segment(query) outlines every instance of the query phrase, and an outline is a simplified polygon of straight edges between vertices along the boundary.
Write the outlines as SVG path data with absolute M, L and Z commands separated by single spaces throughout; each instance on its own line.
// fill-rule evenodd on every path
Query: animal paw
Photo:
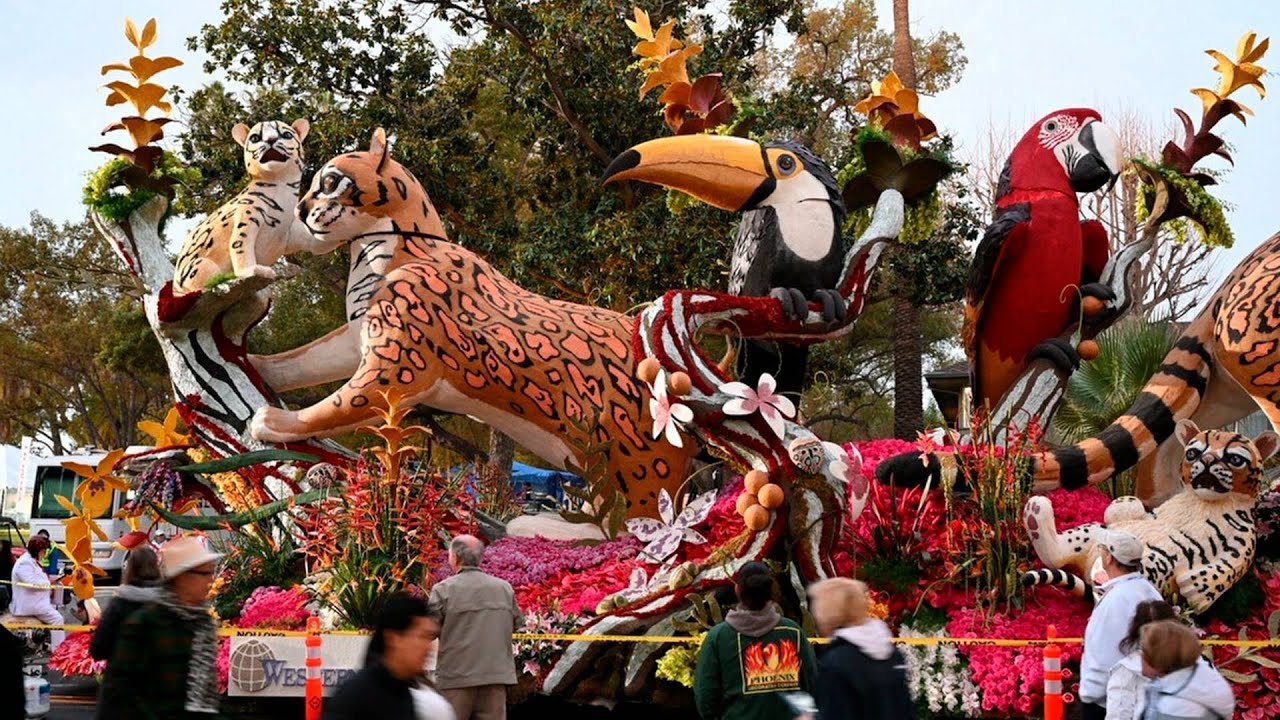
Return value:
M 1145 507 L 1137 497 L 1129 496 L 1114 499 L 1104 511 L 1104 524 L 1110 527 L 1120 523 L 1136 520 L 1144 519 L 1148 516 Z
M 1067 342 L 1060 339 L 1054 338 L 1043 342 L 1033 348 L 1026 358 L 1028 362 L 1043 358 L 1049 360 L 1062 374 L 1069 375 L 1080 367 L 1080 356 L 1076 349 Z
M 771 290 L 770 295 L 781 303 L 784 316 L 790 320 L 804 320 L 808 314 L 808 301 L 803 292 L 795 288 L 786 288 L 778 287 Z
M 243 269 L 239 276 L 244 277 L 258 277 L 270 280 L 276 279 L 277 275 L 276 271 L 271 266 L 258 265 L 254 265 Z
M 1024 525 L 1033 543 L 1041 538 L 1042 533 L 1054 532 L 1056 524 L 1052 504 L 1046 497 L 1032 496 L 1024 506 L 1023 519 Z
M 285 409 L 272 406 L 263 406 L 256 411 L 250 423 L 250 434 L 256 439 L 266 442 L 288 442 L 303 439 L 305 435 L 290 431 L 292 426 L 297 424 L 297 418 L 296 413 Z

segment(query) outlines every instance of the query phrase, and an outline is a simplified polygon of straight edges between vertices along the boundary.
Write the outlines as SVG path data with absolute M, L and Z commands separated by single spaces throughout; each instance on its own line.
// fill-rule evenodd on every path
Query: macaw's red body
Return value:
M 988 402 L 993 409 L 1032 359 L 1037 349 L 1062 335 L 1075 321 L 1081 290 L 1099 278 L 1108 256 L 1107 233 L 1097 221 L 1080 221 L 1077 193 L 1094 191 L 1115 177 L 1119 169 L 1118 141 L 1093 109 L 1073 109 L 1054 112 L 1033 126 L 1015 147 L 1000 178 L 996 213 L 977 249 L 969 281 L 963 337 L 971 363 L 976 407 Z M 1059 342 L 1051 358 L 1075 357 L 1069 346 Z

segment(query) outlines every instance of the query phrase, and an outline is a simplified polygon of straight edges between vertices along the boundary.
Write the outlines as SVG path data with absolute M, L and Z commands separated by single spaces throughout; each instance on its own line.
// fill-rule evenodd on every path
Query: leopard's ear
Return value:
M 1260 456 L 1260 460 L 1266 460 L 1276 453 L 1277 449 L 1280 449 L 1280 435 L 1272 431 L 1266 431 L 1255 437 L 1253 442 L 1258 451 Z
M 376 170 L 377 173 L 381 174 L 386 162 L 389 157 L 391 148 L 391 143 L 385 131 L 382 127 L 378 127 L 374 132 L 371 140 L 369 150 L 370 154 L 378 159 Z
M 232 129 L 231 134 L 233 139 L 242 147 L 244 147 L 250 130 L 249 126 L 243 123 L 237 123 Z
M 303 142 L 310 129 L 310 124 L 308 120 L 304 119 L 296 119 L 291 126 L 297 137 L 299 142 Z
M 1185 418 L 1178 421 L 1175 430 L 1175 436 L 1179 442 L 1184 446 L 1193 438 L 1201 432 L 1200 428 L 1196 424 L 1196 423 L 1188 418 Z

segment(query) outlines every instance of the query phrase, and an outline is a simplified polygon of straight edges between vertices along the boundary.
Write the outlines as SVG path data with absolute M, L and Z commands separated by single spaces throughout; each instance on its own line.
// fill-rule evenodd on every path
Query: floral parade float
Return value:
M 128 103 L 135 112 L 107 130 L 127 132 L 134 145 L 95 148 L 116 156 L 85 189 L 95 222 L 144 288 L 144 309 L 171 369 L 176 408 L 163 423 L 149 424 L 157 449 L 136 458 L 113 452 L 97 467 L 72 468 L 85 478 L 67 505 L 67 550 L 78 596 L 92 594 L 94 569 L 86 552 L 96 516 L 113 489 L 133 487 L 132 515 L 156 515 L 186 530 L 220 536 L 228 557 L 215 584 L 217 612 L 229 628 L 299 630 L 313 611 L 332 628 L 366 628 L 379 597 L 395 590 L 425 591 L 441 576 L 446 538 L 459 531 L 485 532 L 492 539 L 482 567 L 512 583 L 528 624 L 514 651 L 522 689 L 586 701 L 637 699 L 686 705 L 699 636 L 724 615 L 732 575 L 746 561 L 764 560 L 777 571 L 786 612 L 804 618 L 805 585 L 828 576 L 861 576 L 877 591 L 873 612 L 888 619 L 905 643 L 917 700 L 930 714 L 1022 716 L 1036 712 L 1043 695 L 1040 641 L 1051 623 L 1064 638 L 1081 636 L 1090 606 L 1068 592 L 1022 584 L 1034 564 L 1024 519 L 1032 482 L 1051 456 L 1040 431 L 1061 398 L 1067 369 L 1050 359 L 1028 362 L 970 437 L 833 444 L 804 427 L 793 399 L 795 364 L 766 373 L 749 361 L 753 342 L 805 346 L 847 334 L 868 302 L 873 274 L 889 242 L 927 243 L 939 224 L 938 183 L 956 168 L 914 93 L 890 73 L 859 106 L 868 124 L 856 133 L 857 159 L 835 170 L 803 146 L 754 138 L 721 74 L 690 75 L 687 63 L 702 50 L 636 10 L 641 98 L 656 90 L 670 136 L 640 142 L 614 159 L 604 182 L 644 182 L 667 187 L 673 212 L 692 198 L 741 215 L 728 292 L 675 289 L 630 315 L 543 298 L 518 287 L 471 252 L 452 244 L 428 197 L 380 129 L 355 152 L 321 163 L 309 187 L 300 184 L 307 123 L 264 120 L 232 129 L 252 182 L 289 188 L 253 210 L 285 228 L 248 240 L 235 234 L 245 208 L 230 203 L 191 233 L 176 268 L 165 251 L 163 222 L 197 178 L 160 147 L 169 108 L 153 76 L 179 61 L 145 54 L 156 39 L 155 23 L 125 28 L 136 57 L 103 70 L 133 76 L 111 84 L 108 105 Z M 488 520 L 499 500 L 473 491 L 466 479 L 420 465 L 422 429 L 408 423 L 417 405 L 473 415 L 510 435 L 551 464 L 577 469 L 588 480 L 563 520 L 595 529 L 592 541 L 502 535 Z M 1132 301 L 1125 280 L 1165 221 L 1191 219 L 1216 243 L 1230 236 L 1197 162 L 1224 149 L 1214 125 L 1249 111 L 1227 96 L 1257 82 L 1267 42 L 1246 36 L 1234 59 L 1216 53 L 1224 86 L 1196 92 L 1205 104 L 1199 129 L 1179 110 L 1188 132 L 1156 161 L 1133 161 L 1144 184 L 1145 233 L 1093 270 L 1103 291 L 1078 302 L 1084 340 L 1116 321 Z M 269 308 L 276 261 L 285 252 L 330 252 L 349 244 L 352 259 L 346 325 L 297 350 L 265 358 L 247 353 L 247 339 Z M 1280 500 L 1259 488 L 1254 566 L 1194 621 L 1212 637 L 1275 639 L 1279 622 Z M 1214 647 L 1214 658 L 1239 688 L 1240 718 L 1271 717 L 1280 707 L 1280 653 L 1269 647 Z M 1111 498 L 1087 481 L 1080 489 L 1050 489 L 1055 532 L 1102 522 Z M 723 486 L 697 492 L 687 476 L 701 448 L 733 469 Z M 342 387 L 313 407 L 286 409 L 277 393 L 334 381 Z M 54 661 L 63 672 L 91 674 L 82 636 L 72 635 Z M 324 438 L 358 427 L 375 438 L 362 455 Z M 388 201 L 377 215 L 350 201 L 359 192 Z M 1078 663 L 1079 646 L 1067 643 L 1063 660 Z M 647 636 L 651 641 L 609 642 L 616 635 Z M 1268 263 L 1255 252 L 1244 273 Z M 184 514 L 202 500 L 212 514 Z M 222 673 L 232 665 L 224 640 Z

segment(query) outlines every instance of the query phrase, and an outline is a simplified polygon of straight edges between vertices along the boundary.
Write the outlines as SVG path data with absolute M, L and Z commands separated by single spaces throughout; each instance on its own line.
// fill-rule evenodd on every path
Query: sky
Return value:
M 1112 112 L 1132 111 L 1159 129 L 1172 122 L 1172 107 L 1187 108 L 1197 118 L 1199 103 L 1189 88 L 1217 84 L 1206 49 L 1215 47 L 1232 55 L 1237 39 L 1248 29 L 1268 37 L 1280 32 L 1280 4 L 1269 0 L 1240 0 L 1219 11 L 1203 0 L 1076 0 L 1070 3 L 1020 0 L 911 0 L 912 30 L 920 38 L 942 29 L 960 34 L 969 63 L 959 83 L 938 96 L 922 100 L 922 110 L 957 141 L 963 155 L 992 124 L 1020 133 L 1051 110 L 1084 105 Z M 0 115 L 0 136 L 11 139 L 0 157 L 5 192 L 0 193 L 0 225 L 25 226 L 33 210 L 58 220 L 77 220 L 83 216 L 80 194 L 86 174 L 107 159 L 85 148 L 104 141 L 97 132 L 119 116 L 116 108 L 106 108 L 101 65 L 126 60 L 131 49 L 123 37 L 123 17 L 158 18 L 158 40 L 150 53 L 175 55 L 187 65 L 163 74 L 164 83 L 192 89 L 216 78 L 203 75 L 200 56 L 185 49 L 185 39 L 221 17 L 216 0 L 65 0 L 58 3 L 0 0 L 5 21 L 0 27 L 0 93 L 9 109 Z M 1235 168 L 1214 193 L 1235 207 L 1228 213 L 1238 241 L 1218 262 L 1219 277 L 1280 227 L 1280 205 L 1273 190 L 1280 172 L 1280 107 L 1275 100 L 1259 101 L 1250 89 L 1238 96 L 1257 113 L 1246 128 L 1229 119 L 1218 127 L 1233 149 Z M 885 27 L 891 22 L 891 0 L 875 0 Z M 1262 64 L 1280 68 L 1280 47 Z

